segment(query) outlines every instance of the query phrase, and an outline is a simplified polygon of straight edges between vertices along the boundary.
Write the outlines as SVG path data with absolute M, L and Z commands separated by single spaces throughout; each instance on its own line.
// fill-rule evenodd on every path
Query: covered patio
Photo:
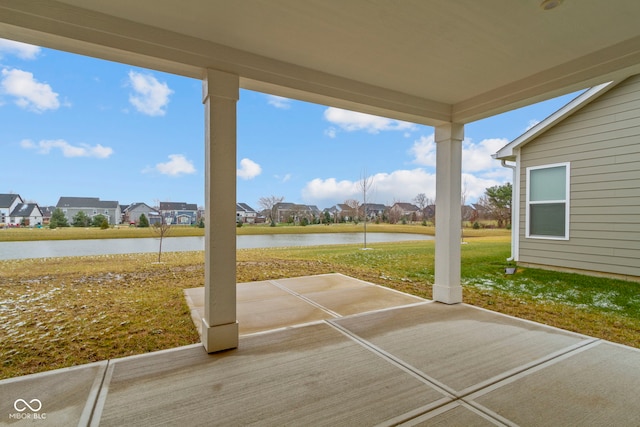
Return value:
M 537 102 L 640 72 L 640 2 L 633 0 L 579 0 L 406 1 L 334 0 L 225 1 L 117 0 L 0 0 L 0 37 L 201 79 L 205 119 L 205 284 L 198 313 L 203 345 L 112 361 L 3 382 L 3 402 L 24 390 L 39 389 L 59 402 L 61 412 L 82 424 L 100 421 L 105 425 L 140 424 L 347 424 L 447 423 L 452 424 L 632 424 L 639 416 L 632 384 L 638 385 L 638 351 L 463 305 L 460 278 L 461 150 L 465 124 Z M 437 148 L 436 237 L 434 300 L 389 307 L 368 307 L 344 314 L 282 283 L 255 286 L 289 293 L 270 302 L 287 305 L 287 297 L 300 293 L 318 311 L 303 325 L 243 335 L 242 286 L 235 285 L 236 105 L 241 88 L 433 126 Z M 348 289 L 333 297 L 340 301 Z
M 155 426 L 160 425 L 360 425 L 511 425 L 636 425 L 640 415 L 636 394 L 640 378 L 640 350 L 461 304 L 450 306 L 412 296 L 339 274 L 330 274 L 238 284 L 240 340 L 238 349 L 212 354 L 195 345 L 0 381 L 0 397 L 11 421 L 33 421 L 44 415 L 47 425 Z M 9 408 L 17 396 L 37 398 L 43 408 L 38 412 L 20 411 Z M 202 311 L 203 288 L 185 291 L 194 314 Z M 193 315 L 198 326 L 201 315 Z

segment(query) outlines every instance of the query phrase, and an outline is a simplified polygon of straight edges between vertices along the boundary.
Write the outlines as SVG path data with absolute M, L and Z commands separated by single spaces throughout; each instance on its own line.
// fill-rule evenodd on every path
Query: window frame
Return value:
M 525 237 L 533 239 L 556 240 L 569 240 L 570 232 L 569 228 L 570 224 L 570 161 L 536 166 L 526 167 L 526 186 L 525 221 Z M 554 168 L 565 167 L 565 199 L 561 200 L 530 201 L 531 193 L 531 171 Z M 535 234 L 531 234 L 530 229 L 531 209 L 531 205 L 551 204 L 552 203 L 564 203 L 565 207 L 565 232 L 564 236 L 543 235 Z

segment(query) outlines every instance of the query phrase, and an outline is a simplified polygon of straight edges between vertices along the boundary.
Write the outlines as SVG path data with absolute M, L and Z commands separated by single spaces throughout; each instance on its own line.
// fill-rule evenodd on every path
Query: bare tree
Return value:
M 464 223 L 466 219 L 467 221 L 466 208 L 466 201 L 468 193 L 467 183 L 466 179 L 462 184 L 461 195 L 461 242 L 465 243 L 464 242 Z
M 421 219 L 426 222 L 427 217 L 428 219 L 427 208 L 429 206 L 435 204 L 432 199 L 428 198 L 425 193 L 419 193 L 413 200 L 414 204 L 419 207 L 421 215 Z
M 359 201 L 355 199 L 348 199 L 343 203 L 346 205 L 350 208 L 351 218 L 351 220 L 357 223 L 358 221 L 358 213 L 360 205 Z
M 160 214 L 160 222 L 155 222 L 151 228 L 155 234 L 159 236 L 159 240 L 158 263 L 162 262 L 161 261 L 163 238 L 170 234 L 171 228 L 171 221 L 168 221 L 166 217 L 166 213 L 160 210 L 160 204 L 158 201 L 158 210 Z
M 498 220 L 498 227 L 503 227 L 511 222 L 512 187 L 510 182 L 500 186 L 495 186 L 485 189 L 485 198 L 483 198 L 487 209 L 494 219 Z
M 389 209 L 388 214 L 388 218 L 389 224 L 395 224 L 400 221 L 402 214 L 402 212 L 398 208 L 396 205 L 397 201 L 394 197 L 393 203 L 391 209 Z
M 413 200 L 414 204 L 419 207 L 422 211 L 425 209 L 428 204 L 428 199 L 425 193 L 419 193 Z
M 268 197 L 261 197 L 257 203 L 265 210 L 269 212 L 269 218 L 271 226 L 275 226 L 275 208 L 277 204 L 285 201 L 283 196 L 278 197 L 273 195 Z
M 363 199 L 363 203 L 364 229 L 364 239 L 363 246 L 365 250 L 367 247 L 367 222 L 368 218 L 367 207 L 367 197 L 372 189 L 374 178 L 373 176 L 367 176 L 365 171 L 364 171 L 358 183 L 358 186 L 362 194 Z

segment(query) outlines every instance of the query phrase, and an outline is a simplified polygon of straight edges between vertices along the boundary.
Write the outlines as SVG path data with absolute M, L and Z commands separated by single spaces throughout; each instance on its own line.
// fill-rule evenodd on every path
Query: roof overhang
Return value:
M 581 94 L 539 123 L 534 126 L 502 148 L 495 154 L 491 156 L 497 160 L 515 161 L 517 157 L 517 152 L 520 148 L 544 133 L 555 125 L 593 101 L 617 85 L 620 81 L 610 81 L 593 87 Z
M 243 88 L 433 126 L 448 122 L 466 123 L 529 104 L 640 72 L 640 3 L 636 0 L 609 0 L 604 7 L 600 0 L 567 1 L 552 11 L 542 10 L 539 0 L 493 0 L 422 1 L 320 0 L 251 0 L 236 2 L 225 0 L 31 0 L 0 0 L 0 37 L 200 79 L 205 69 L 211 68 L 238 74 Z

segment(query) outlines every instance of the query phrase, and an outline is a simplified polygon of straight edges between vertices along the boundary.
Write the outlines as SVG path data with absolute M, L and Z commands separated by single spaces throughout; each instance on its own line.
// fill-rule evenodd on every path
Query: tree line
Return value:
M 309 210 L 302 209 L 300 204 L 287 218 L 287 222 L 303 225 L 314 223 L 356 222 L 369 221 L 393 223 L 420 222 L 424 225 L 435 225 L 435 200 L 428 197 L 423 193 L 418 194 L 410 203 L 395 203 L 393 207 L 381 211 L 371 209 L 372 204 L 367 201 L 372 182 L 364 180 L 361 188 L 363 200 L 349 199 L 342 204 L 345 208 L 340 213 L 340 217 L 336 212 L 332 213 L 326 209 L 318 216 Z M 507 183 L 485 189 L 485 193 L 471 206 L 465 203 L 466 196 L 464 190 L 461 201 L 462 209 L 461 216 L 463 224 L 470 224 L 476 228 L 481 227 L 480 223 L 494 222 L 498 228 L 511 227 L 512 184 Z M 284 197 L 270 196 L 260 198 L 258 202 L 271 226 L 275 226 L 278 215 L 277 208 L 284 201 Z M 407 211 L 395 206 L 408 205 L 415 207 Z

